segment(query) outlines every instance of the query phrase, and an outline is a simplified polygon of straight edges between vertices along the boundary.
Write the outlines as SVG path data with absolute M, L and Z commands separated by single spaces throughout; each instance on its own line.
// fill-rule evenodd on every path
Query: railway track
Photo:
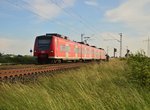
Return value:
M 55 65 L 57 64 L 53 65 L 52 64 L 46 65 L 24 65 L 12 66 L 14 65 L 10 66 L 6 66 L 0 67 L 0 81 L 14 80 L 19 79 L 24 79 L 26 77 L 34 77 L 38 75 L 42 75 L 42 74 L 54 71 L 68 69 L 75 68 L 85 65 L 85 63 L 67 63 L 65 64 L 59 64 Z

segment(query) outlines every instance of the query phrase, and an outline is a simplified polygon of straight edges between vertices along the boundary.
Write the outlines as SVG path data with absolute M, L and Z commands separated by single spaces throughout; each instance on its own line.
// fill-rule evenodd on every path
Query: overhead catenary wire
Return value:
M 96 28 L 95 30 L 92 25 L 89 25 L 90 23 L 80 15 L 76 13 L 75 12 L 71 7 L 69 10 L 67 10 L 62 7 L 61 6 L 58 2 L 54 0 L 51 0 L 49 1 L 55 4 L 60 8 L 67 14 L 77 20 L 84 26 L 86 27 L 84 28 L 86 28 L 93 34 L 94 33 L 98 33 Z M 65 4 L 66 3 L 62 0 L 61 1 L 61 3 Z M 72 11 L 72 12 L 71 13 L 71 11 Z
M 96 29 L 92 28 L 94 27 L 92 26 L 91 25 L 89 22 L 88 23 L 86 19 L 82 19 L 84 18 L 80 15 L 76 13 L 75 12 L 71 7 L 69 10 L 67 10 L 65 9 L 60 6 L 57 2 L 57 0 L 49 0 L 56 5 L 64 11 L 66 11 L 64 12 L 71 16 L 77 18 L 80 22 L 82 24 L 89 30 L 93 33 L 93 31 L 96 32 Z M 8 0 L 5 0 L 11 3 L 12 4 L 16 5 L 17 7 L 21 7 L 26 8 L 22 5 L 19 5 L 16 3 L 15 2 L 18 2 L 18 0 L 16 0 L 12 2 Z M 55 24 L 62 25 L 64 27 L 66 27 L 68 30 L 68 26 L 65 26 L 67 25 L 69 25 L 65 23 L 65 25 L 62 24 L 63 23 L 57 22 L 59 21 L 52 19 L 54 20 L 50 20 L 55 22 L 57 23 Z M 76 31 L 78 30 L 71 27 L 73 26 L 69 27 L 69 29 L 72 29 L 70 30 L 76 32 L 74 33 L 79 33 L 79 31 Z M 35 14 L 37 16 L 44 17 L 40 15 L 39 14 L 32 11 L 33 14 Z M 29 5 L 31 5 L 29 3 L 24 0 L 20 0 Z M 64 0 L 61 0 L 62 3 L 65 4 Z M 71 9 L 73 13 L 74 11 L 74 14 L 69 12 Z M 45 17 L 44 19 L 45 19 L 49 20 L 49 19 Z M 29 11 L 32 12 L 30 10 L 27 11 Z
M 85 25 L 89 25 L 88 26 L 92 31 L 93 29 L 92 33 L 94 30 L 95 34 L 95 35 L 100 33 L 98 29 L 94 27 L 96 26 L 90 23 L 92 22 L 87 21 L 87 19 L 86 19 L 78 13 L 75 11 L 74 10 L 74 9 L 70 7 L 69 10 L 66 11 L 70 11 L 71 13 L 71 11 L 75 14 L 77 14 L 75 16 L 77 17 L 85 23 L 87 24 Z M 64 0 L 59 0 L 62 1 L 63 4 L 65 4 Z M 102 38 L 104 37 L 102 36 L 101 36 Z M 58 0 L 55 1 L 56 2 Z M 53 0 L 53 1 L 54 1 L 54 0 Z
M 61 20 L 61 22 L 55 19 L 55 20 L 53 19 L 54 20 L 48 19 L 47 17 L 44 17 L 39 14 L 29 10 L 29 9 L 27 9 L 30 12 L 33 13 L 35 15 L 45 19 L 46 20 L 52 21 L 55 22 L 57 24 L 65 28 L 68 30 L 69 29 L 71 31 L 75 33 L 81 34 L 77 30 L 69 26 L 68 26 L 68 24 L 65 23 L 64 25 Z M 16 0 L 15 2 L 12 2 L 8 0 L 5 1 L 9 3 L 12 5 L 16 6 L 17 7 L 21 8 L 21 9 L 26 9 L 26 7 L 24 5 L 20 5 L 18 4 L 19 3 L 18 0 Z M 21 1 L 27 5 L 33 8 L 29 3 L 23 0 L 19 0 Z M 18 3 L 17 2 L 18 2 Z M 52 23 L 52 22 L 51 23 Z
M 92 26 L 88 24 L 91 24 L 89 23 L 84 19 L 83 18 L 81 15 L 74 13 L 74 14 L 64 8 L 59 4 L 58 5 L 57 1 L 52 0 L 48 0 L 51 1 L 48 3 L 52 3 L 54 4 L 60 8 L 63 10 L 61 11 L 63 11 L 67 14 L 73 18 L 74 18 L 78 21 L 84 26 L 86 26 L 84 27 L 92 33 L 92 34 L 94 33 L 98 33 L 96 29 L 92 28 Z M 70 26 L 69 24 L 65 23 L 65 24 L 61 21 L 59 21 L 55 19 L 51 20 L 46 17 L 43 19 L 49 20 L 54 22 L 62 27 L 63 27 L 68 30 L 68 29 L 74 33 L 77 34 L 77 33 L 80 34 L 82 34 L 78 31 L 82 31 L 80 29 L 76 28 L 75 29 L 72 25 Z M 18 3 L 15 3 L 19 1 L 17 0 L 14 2 L 12 2 L 8 0 L 5 1 L 7 1 L 11 3 L 11 4 L 21 8 L 25 9 L 27 8 L 23 5 L 17 4 Z M 33 13 L 33 14 L 42 18 L 44 17 L 39 14 L 35 12 L 28 9 L 28 11 Z M 31 5 L 32 4 L 30 4 L 26 1 L 24 0 L 20 0 L 29 6 L 33 8 Z M 62 0 L 63 4 L 65 2 Z

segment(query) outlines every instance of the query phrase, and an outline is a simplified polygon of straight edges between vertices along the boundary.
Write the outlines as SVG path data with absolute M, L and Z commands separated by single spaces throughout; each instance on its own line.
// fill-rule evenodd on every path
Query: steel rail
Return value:
M 28 66 L 20 69 L 20 68 L 13 69 L 3 70 L 4 69 L 0 70 L 0 79 L 1 81 L 7 79 L 12 79 L 18 77 L 23 77 L 33 75 L 40 74 L 53 71 L 60 70 L 68 69 L 73 68 L 79 67 L 83 65 L 83 63 L 69 63 L 67 64 L 50 65 L 39 65 L 35 66 L 35 65 L 30 67 Z

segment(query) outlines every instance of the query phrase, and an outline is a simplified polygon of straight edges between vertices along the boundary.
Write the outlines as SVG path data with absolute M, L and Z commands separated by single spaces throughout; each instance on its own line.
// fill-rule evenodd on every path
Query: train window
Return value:
M 40 39 L 39 42 L 39 44 L 49 44 L 49 40 L 44 39 Z
M 87 54 L 87 49 L 85 47 L 85 54 Z
M 74 48 L 74 53 L 76 53 L 76 48 Z
M 42 38 L 38 38 L 38 46 L 39 50 L 48 50 L 50 46 L 51 39 Z
M 84 48 L 84 54 L 87 54 L 86 48 Z
M 78 48 L 74 48 L 74 52 L 77 53 L 78 53 Z
M 92 50 L 91 48 L 90 54 L 92 55 Z
M 65 49 L 66 46 L 65 45 L 61 45 L 60 47 L 60 51 L 63 52 L 65 52 L 66 48 Z
M 79 53 L 79 48 L 77 48 L 77 53 Z
M 70 47 L 68 46 L 66 46 L 66 52 L 69 52 L 70 51 Z
M 60 51 L 63 52 L 69 52 L 70 51 L 70 47 L 69 46 L 61 45 L 60 47 Z
M 89 48 L 87 51 L 87 54 L 90 54 Z
M 79 47 L 78 49 L 78 53 L 81 53 L 81 49 Z
M 85 50 L 83 48 L 82 50 L 82 54 L 85 54 Z

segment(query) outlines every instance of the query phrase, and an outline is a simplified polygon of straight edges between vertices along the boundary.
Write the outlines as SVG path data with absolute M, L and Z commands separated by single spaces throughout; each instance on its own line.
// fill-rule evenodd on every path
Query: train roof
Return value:
M 55 33 L 46 33 L 46 35 L 41 35 L 36 37 L 39 38 L 40 38 L 44 37 L 49 38 L 53 36 L 54 36 L 62 38 L 67 39 L 66 36 L 64 38 L 62 35 Z
M 39 37 L 49 37 L 54 36 L 59 37 L 63 39 L 69 40 L 67 36 L 64 36 L 57 33 L 46 33 L 46 35 L 36 36 Z M 85 42 L 76 42 L 78 43 L 89 46 L 95 48 L 97 48 L 96 46 L 91 46 L 88 44 L 83 43 Z M 105 50 L 102 48 L 98 48 L 98 49 Z M 75 42 L 77 41 L 72 41 Z
M 95 46 L 90 46 L 95 48 L 97 47 Z
M 55 33 L 47 33 L 46 36 L 54 36 L 59 37 L 64 39 L 69 40 L 67 36 L 65 36 Z
M 84 42 L 83 42 L 79 42 L 77 43 L 84 44 Z
M 97 48 L 103 50 L 105 49 L 102 48 Z
M 56 33 L 46 33 L 46 36 L 53 36 L 62 37 L 60 34 Z

